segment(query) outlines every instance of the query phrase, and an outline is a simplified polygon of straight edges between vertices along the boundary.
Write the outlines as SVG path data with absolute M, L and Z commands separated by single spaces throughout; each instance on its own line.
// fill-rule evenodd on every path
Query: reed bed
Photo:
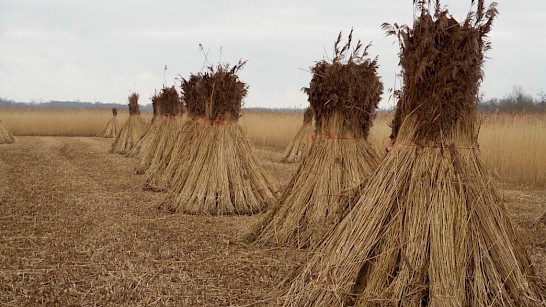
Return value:
M 246 136 L 252 141 L 255 146 L 278 150 L 283 150 L 290 141 L 293 136 L 296 135 L 301 126 L 303 111 L 283 112 L 260 112 L 243 110 L 238 123 L 242 128 Z
M 483 161 L 494 177 L 509 182 L 546 188 L 546 159 L 544 155 L 546 151 L 546 113 L 522 113 L 516 114 L 502 113 L 496 114 L 480 113 L 481 126 L 478 140 L 482 154 Z M 98 135 L 112 117 L 111 109 L 90 110 L 51 109 L 47 110 L 35 109 L 11 109 L 1 108 L 0 119 L 5 127 L 15 136 L 87 136 L 92 137 Z M 301 128 L 303 111 L 281 112 L 268 111 L 260 112 L 243 110 L 239 123 L 247 137 L 255 146 L 281 152 Z M 388 137 L 391 132 L 389 125 L 393 117 L 392 113 L 379 112 L 373 123 L 369 137 L 369 141 L 384 152 L 389 143 Z M 119 111 L 118 120 L 120 126 L 124 124 L 129 115 L 127 111 Z M 142 112 L 142 116 L 150 121 L 152 117 L 152 112 Z
M 0 109 L 0 118 L 8 129 L 16 136 L 74 136 L 93 137 L 98 135 L 106 126 L 112 117 L 112 109 L 4 109 Z M 129 116 L 128 110 L 118 110 L 117 120 L 119 125 L 123 125 Z M 152 114 L 148 112 L 143 112 L 142 116 L 149 120 Z
M 529 184 L 541 187 L 546 187 L 546 114 L 483 114 L 481 118 L 481 124 L 479 140 L 480 147 L 485 164 L 493 176 L 502 180 L 522 184 Z

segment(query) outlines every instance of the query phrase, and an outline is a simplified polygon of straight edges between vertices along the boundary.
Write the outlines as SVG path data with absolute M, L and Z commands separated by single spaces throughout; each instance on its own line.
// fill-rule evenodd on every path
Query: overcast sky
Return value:
M 164 65 L 168 67 L 165 75 L 166 85 L 180 85 L 174 78 L 201 71 L 205 58 L 198 48 L 200 43 L 204 45 L 211 63 L 222 62 L 236 63 L 241 58 L 250 61 L 240 74 L 241 79 L 251 85 L 244 105 L 255 107 L 303 107 L 307 105 L 306 96 L 299 90 L 310 81 L 309 67 L 316 61 L 332 54 L 333 43 L 340 30 L 347 34 L 354 27 L 354 38 L 371 43 L 370 55 L 379 57 L 380 73 L 386 89 L 399 86 L 395 76 L 398 71 L 398 45 L 394 37 L 386 37 L 380 27 L 383 22 L 410 24 L 413 18 L 412 0 L 352 1 L 286 1 L 257 1 L 247 0 L 215 1 L 63 0 L 0 0 L 0 97 L 21 101 L 75 100 L 125 103 L 130 90 L 141 93 L 141 103 L 149 104 L 153 91 L 162 87 L 164 80 Z M 546 0 L 513 1 L 499 0 L 499 14 L 490 37 L 493 47 L 484 66 L 485 78 L 481 88 L 486 97 L 501 97 L 510 92 L 513 85 L 519 85 L 535 98 L 541 89 L 546 90 Z M 441 1 L 449 7 L 452 14 L 462 20 L 470 8 L 470 0 Z M 381 107 L 393 106 L 386 90 Z

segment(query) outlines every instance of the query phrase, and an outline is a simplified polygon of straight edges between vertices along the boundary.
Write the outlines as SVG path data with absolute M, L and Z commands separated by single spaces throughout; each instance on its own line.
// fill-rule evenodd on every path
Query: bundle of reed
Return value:
M 159 140 L 158 147 L 152 159 L 148 168 L 145 173 L 147 178 L 144 188 L 147 189 L 150 187 L 148 183 L 150 182 L 151 178 L 155 178 L 164 172 L 169 162 L 174 151 L 175 145 L 178 139 L 184 134 L 183 129 L 185 121 L 185 107 L 180 99 L 176 112 L 177 112 L 176 116 L 169 116 L 165 118 L 164 124 L 167 133 L 162 133 Z M 169 114 L 174 114 L 175 110 L 174 108 Z
M 173 143 L 171 153 L 161 161 L 162 168 L 158 168 L 155 172 L 148 172 L 145 188 L 156 192 L 165 191 L 171 186 L 175 176 L 182 170 L 186 170 L 188 166 L 185 164 L 193 160 L 187 156 L 191 154 L 190 145 L 200 140 L 197 139 L 201 131 L 200 127 L 206 124 L 205 117 L 205 109 L 201 107 L 203 102 L 210 98 L 207 95 L 207 91 L 203 90 L 203 74 L 190 75 L 190 78 L 182 80 L 181 88 L 183 97 L 182 99 L 185 103 L 184 109 L 188 115 L 188 120 L 184 122 Z
M 305 110 L 304 115 L 303 124 L 292 141 L 286 148 L 280 161 L 286 163 L 291 163 L 301 161 L 303 157 L 307 154 L 310 147 L 314 130 L 312 120 L 313 122 L 314 113 L 313 108 L 309 107 Z
M 119 131 L 119 124 L 117 120 L 117 108 L 113 108 L 112 110 L 112 114 L 113 114 L 112 118 L 108 123 L 104 130 L 101 131 L 98 136 L 100 137 L 107 138 L 114 138 L 118 135 Z
M 159 115 L 157 134 L 153 136 L 150 143 L 147 151 L 143 152 L 141 160 L 136 170 L 136 173 L 141 175 L 146 173 L 152 165 L 156 165 L 156 161 L 160 160 L 162 156 L 169 153 L 172 143 L 173 138 L 175 138 L 179 129 L 178 115 L 181 104 L 180 97 L 175 87 L 173 86 L 163 88 L 158 98 L 158 102 L 160 106 L 158 109 Z
M 0 144 L 8 144 L 13 143 L 15 142 L 15 138 L 13 136 L 4 126 L 0 120 Z
M 300 268 L 286 296 L 285 305 L 304 306 L 318 305 L 325 306 L 355 305 L 360 306 L 537 306 L 544 303 L 534 272 L 524 248 L 517 240 L 517 236 L 500 197 L 481 161 L 477 144 L 478 126 L 476 118 L 479 85 L 482 78 L 481 67 L 485 51 L 490 47 L 486 39 L 497 11 L 494 4 L 486 8 L 481 0 L 463 23 L 459 23 L 435 2 L 434 12 L 426 1 L 417 2 L 417 15 L 412 28 L 384 25 L 389 33 L 398 35 L 401 43 L 400 60 L 404 82 L 393 125 L 393 145 L 364 189 L 360 199 L 347 215 L 319 246 L 306 265 Z
M 240 113 L 242 102 L 247 93 L 247 85 L 239 80 L 237 73 L 246 63 L 241 61 L 233 67 L 226 65 L 211 66 L 205 73 L 190 77 L 202 80 L 183 93 L 190 113 L 195 114 L 204 114 L 204 118 L 196 120 L 194 138 L 184 156 L 188 159 L 174 176 L 171 189 L 161 204 L 161 208 L 174 212 L 183 212 L 193 214 L 209 214 L 213 215 L 232 214 L 251 214 L 263 211 L 276 200 L 269 178 L 253 154 L 252 146 L 237 123 Z M 190 103 L 194 94 L 195 103 Z
M 352 30 L 345 46 L 340 46 L 341 32 L 335 44 L 335 56 L 331 62 L 324 59 L 311 68 L 313 75 L 309 88 L 304 88 L 311 106 L 315 112 L 316 124 L 316 137 L 298 169 L 273 209 L 269 212 L 250 236 L 250 240 L 263 245 L 281 245 L 301 248 L 316 247 L 325 233 L 339 222 L 348 210 L 347 204 L 342 201 L 341 193 L 357 186 L 371 175 L 379 163 L 379 153 L 367 139 L 374 115 L 383 91 L 383 86 L 377 74 L 377 59 L 367 59 L 367 47 L 363 48 L 360 40 L 351 53 Z
M 140 114 L 138 102 L 139 97 L 139 93 L 131 93 L 128 98 L 129 102 L 129 117 L 123 126 L 120 130 L 114 141 L 110 150 L 110 154 L 111 153 L 127 154 L 131 150 L 141 137 L 144 132 L 147 122 Z
M 147 178 L 144 187 L 144 189 L 155 191 L 157 192 L 166 190 L 163 187 L 167 185 L 168 181 L 164 184 L 160 183 L 159 179 L 162 179 L 170 163 L 173 159 L 173 155 L 179 152 L 181 144 L 182 146 L 186 143 L 181 139 L 185 139 L 188 132 L 186 127 L 188 122 L 186 117 L 187 109 L 185 100 L 181 97 L 177 116 L 175 123 L 174 130 L 166 136 L 162 142 L 165 146 L 164 149 L 158 152 L 151 161 L 150 166 L 146 172 L 146 176 Z
M 159 96 L 155 93 L 151 98 L 152 103 L 153 115 L 152 120 L 148 124 L 144 132 L 133 148 L 127 153 L 127 157 L 136 157 L 140 156 L 141 152 L 146 152 L 150 149 L 150 144 L 157 134 L 159 129 L 161 120 L 160 121 L 159 110 L 160 105 L 159 102 Z

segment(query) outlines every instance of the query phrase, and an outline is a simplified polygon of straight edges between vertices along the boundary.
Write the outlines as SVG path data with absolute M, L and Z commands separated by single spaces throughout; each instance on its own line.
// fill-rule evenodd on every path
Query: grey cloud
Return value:
M 220 46 L 223 61 L 235 62 L 241 58 L 249 60 L 249 64 L 241 73 L 241 78 L 251 85 L 246 104 L 250 106 L 305 106 L 306 99 L 299 89 L 309 83 L 310 75 L 306 71 L 314 62 L 330 54 L 333 42 L 340 29 L 347 33 L 354 26 L 354 35 L 365 43 L 372 41 L 371 56 L 379 56 L 380 72 L 386 88 L 393 87 L 398 70 L 397 43 L 393 37 L 385 37 L 379 26 L 384 22 L 410 23 L 412 19 L 411 1 L 388 0 L 371 2 L 357 1 L 315 1 L 311 4 L 307 1 L 178 1 L 63 1 L 59 0 L 37 1 L 0 1 L 0 96 L 18 100 L 43 99 L 64 99 L 99 100 L 107 102 L 125 102 L 128 89 L 140 91 L 143 98 L 148 96 L 163 85 L 163 66 L 168 65 L 166 81 L 170 85 L 178 75 L 185 76 L 202 69 L 204 57 L 196 48 L 201 42 L 209 52 L 208 58 L 213 62 L 220 60 Z M 537 0 L 516 3 L 505 1 L 499 4 L 500 15 L 495 24 L 491 37 L 493 48 L 484 67 L 486 75 L 482 88 L 487 96 L 503 96 L 513 84 L 519 84 L 531 94 L 537 93 L 545 74 L 541 50 L 546 46 L 545 39 L 535 34 L 545 31 L 546 1 Z M 464 17 L 471 1 L 451 1 L 443 1 L 449 5 L 454 16 Z M 387 106 L 387 92 L 382 106 Z

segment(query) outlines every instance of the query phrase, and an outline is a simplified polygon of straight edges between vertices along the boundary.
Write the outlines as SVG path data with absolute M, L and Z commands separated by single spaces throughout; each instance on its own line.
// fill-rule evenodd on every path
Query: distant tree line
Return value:
M 121 110 L 128 110 L 127 104 L 93 102 L 67 101 L 59 101 L 37 102 L 18 102 L 4 98 L 0 98 L 0 108 L 23 108 L 46 109 L 106 109 L 117 108 Z M 303 112 L 305 109 L 291 108 L 263 108 L 256 107 L 252 108 L 242 108 L 245 110 L 259 112 Z M 152 112 L 152 106 L 150 103 L 145 105 L 140 105 L 140 110 L 145 111 Z
M 69 101 L 58 101 L 36 102 L 18 102 L 4 98 L 0 98 L 0 107 L 11 108 L 23 108 L 46 109 L 106 109 L 117 108 L 121 110 L 128 110 L 128 104 L 111 103 L 91 102 Z M 147 105 L 141 105 L 140 109 L 144 111 L 152 111 L 151 103 Z
M 546 94 L 541 89 L 536 98 L 525 92 L 521 86 L 514 86 L 511 92 L 502 98 L 493 98 L 483 101 L 479 105 L 479 110 L 483 112 L 493 112 L 516 113 L 520 113 L 525 112 L 529 113 L 540 112 L 546 112 Z
M 514 86 L 511 92 L 501 98 L 493 98 L 479 102 L 479 110 L 483 112 L 493 112 L 516 113 L 526 112 L 530 113 L 539 112 L 546 112 L 546 93 L 541 89 L 536 98 L 525 92 L 521 86 Z M 49 109 L 106 109 L 117 108 L 121 110 L 128 110 L 127 104 L 93 102 L 67 101 L 29 102 L 18 102 L 4 98 L 0 98 L 0 108 L 26 108 Z M 305 109 L 291 108 L 262 108 L 257 107 L 253 108 L 245 108 L 243 110 L 261 112 L 303 112 Z M 142 111 L 152 112 L 152 104 L 140 105 Z M 392 112 L 392 109 L 381 109 L 382 112 Z

